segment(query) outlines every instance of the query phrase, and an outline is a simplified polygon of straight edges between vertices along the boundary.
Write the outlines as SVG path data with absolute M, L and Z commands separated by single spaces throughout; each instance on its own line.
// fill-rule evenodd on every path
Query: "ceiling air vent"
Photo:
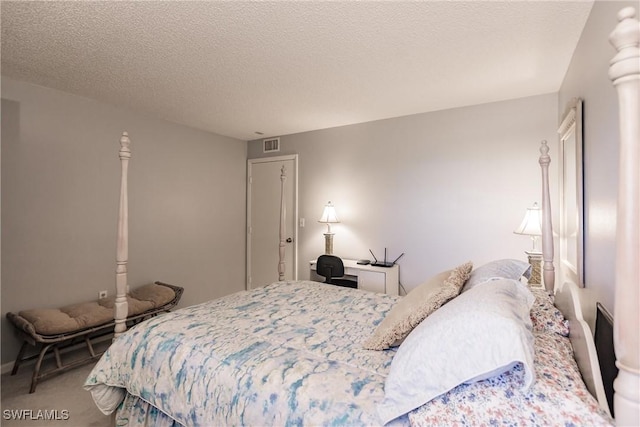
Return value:
M 277 138 L 264 139 L 263 141 L 263 153 L 277 152 L 280 151 L 280 138 L 279 137 Z

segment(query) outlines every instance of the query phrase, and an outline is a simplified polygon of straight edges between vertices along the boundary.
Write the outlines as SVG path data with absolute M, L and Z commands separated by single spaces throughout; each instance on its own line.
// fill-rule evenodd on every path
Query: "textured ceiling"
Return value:
M 533 1 L 313 2 L 203 2 L 159 1 L 51 2 L 2 1 L 2 75 L 150 113 L 165 119 L 244 140 L 260 138 L 256 131 L 275 136 L 405 115 L 554 92 L 559 89 L 593 1 Z

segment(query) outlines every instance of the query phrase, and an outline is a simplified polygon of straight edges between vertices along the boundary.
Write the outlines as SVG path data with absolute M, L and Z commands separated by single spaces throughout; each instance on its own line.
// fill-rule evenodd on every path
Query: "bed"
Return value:
M 122 179 L 116 277 L 116 338 L 84 383 L 105 415 L 115 411 L 116 425 L 444 425 L 612 425 L 591 332 L 582 315 L 581 290 L 574 283 L 555 284 L 548 169 L 550 158 L 546 142 L 541 147 L 544 281 L 546 289 L 532 289 L 523 282 L 529 268 L 516 260 L 499 260 L 476 267 L 467 262 L 436 275 L 406 298 L 320 284 L 308 281 L 280 281 L 261 288 L 245 291 L 153 318 L 125 332 L 127 246 L 126 173 L 130 152 L 128 135 L 121 137 Z M 618 53 L 611 63 L 610 76 L 620 95 L 621 154 L 616 275 L 616 304 L 614 338 L 619 373 L 616 381 L 614 402 L 617 425 L 640 424 L 640 375 L 638 339 L 639 179 L 638 83 L 640 78 L 638 43 L 640 32 L 633 8 L 619 12 L 620 23 L 611 37 Z

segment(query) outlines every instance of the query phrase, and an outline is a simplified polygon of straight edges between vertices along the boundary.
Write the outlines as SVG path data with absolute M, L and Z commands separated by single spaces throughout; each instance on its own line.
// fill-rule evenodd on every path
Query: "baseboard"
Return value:
M 0 374 L 4 375 L 5 374 L 11 372 L 12 368 L 13 368 L 14 362 L 7 362 L 9 363 L 2 364 L 0 369 Z

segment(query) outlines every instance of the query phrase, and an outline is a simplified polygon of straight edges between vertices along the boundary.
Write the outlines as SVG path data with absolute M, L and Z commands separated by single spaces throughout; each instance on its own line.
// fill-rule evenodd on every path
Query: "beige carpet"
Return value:
M 93 402 L 90 393 L 84 390 L 82 386 L 94 364 L 90 363 L 53 377 L 44 380 L 39 383 L 35 393 L 29 394 L 33 364 L 22 365 L 17 375 L 12 376 L 8 373 L 1 376 L 1 397 L 2 417 L 0 421 L 0 425 L 25 427 L 30 426 L 98 427 L 105 427 L 114 425 L 113 417 L 102 415 Z M 44 420 L 45 415 L 50 420 Z

